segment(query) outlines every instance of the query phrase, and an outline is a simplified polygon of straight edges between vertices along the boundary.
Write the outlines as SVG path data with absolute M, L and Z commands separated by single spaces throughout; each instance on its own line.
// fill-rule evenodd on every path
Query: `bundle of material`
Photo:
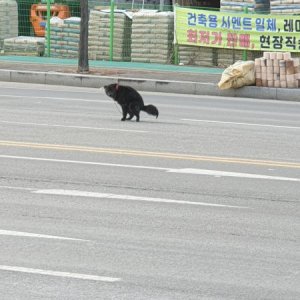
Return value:
M 255 71 L 254 62 L 252 61 L 238 61 L 231 65 L 227 68 L 226 68 L 222 74 L 221 80 L 219 81 L 218 86 L 220 89 L 224 89 L 239 88 L 244 86 L 253 85 L 255 84 Z
M 300 0 L 270 0 L 270 5 L 271 13 L 274 14 L 299 14 L 300 12 Z
M 133 15 L 132 32 L 132 53 L 131 58 L 133 62 L 142 62 L 153 63 L 168 64 L 172 62 L 173 54 L 174 25 L 174 13 L 172 12 L 141 11 Z
M 0 0 L 0 49 L 2 49 L 4 39 L 18 36 L 18 11 L 17 2 L 14 0 Z
M 299 58 L 291 58 L 291 53 L 273 52 L 264 52 L 263 57 L 255 59 L 256 86 L 273 87 L 280 88 L 296 88 L 300 87 L 300 63 Z
M 192 65 L 208 67 L 215 66 L 216 64 L 216 58 L 215 60 L 217 48 L 193 46 L 187 46 L 179 45 L 179 61 L 181 65 Z
M 61 20 L 63 19 L 55 18 L 51 19 L 50 32 L 50 57 L 69 58 L 78 58 L 79 51 L 80 31 L 80 18 L 76 17 L 72 17 L 67 19 Z M 46 41 L 46 50 L 48 45 Z
M 247 7 L 249 12 L 260 13 L 268 13 L 269 11 L 269 0 L 221 0 L 220 5 L 220 11 L 225 12 L 242 12 L 246 9 L 244 8 Z
M 96 60 L 110 60 L 110 10 L 106 11 L 91 10 L 90 14 L 89 25 L 89 59 Z M 132 22 L 130 14 L 119 10 L 114 10 L 113 48 L 113 60 L 118 61 L 130 61 L 131 49 L 131 36 Z
M 45 45 L 45 39 L 40 37 L 19 36 L 19 37 L 10 38 L 4 39 L 4 44 L 3 46 L 5 55 L 12 55 L 33 56 L 42 56 L 44 55 Z

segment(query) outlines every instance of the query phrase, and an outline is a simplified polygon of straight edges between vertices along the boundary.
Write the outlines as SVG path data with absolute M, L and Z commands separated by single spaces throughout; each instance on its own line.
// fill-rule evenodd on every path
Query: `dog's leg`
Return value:
M 140 112 L 140 108 L 138 104 L 136 103 L 132 103 L 130 107 L 131 113 L 136 116 L 136 122 L 139 122 L 140 118 L 139 114 Z
M 139 122 L 140 119 L 139 112 L 137 112 L 136 117 L 136 122 Z
M 121 120 L 121 121 L 125 121 L 126 119 L 126 118 L 128 111 L 128 106 L 126 105 L 122 105 L 122 110 L 123 116 Z
M 125 119 L 127 120 L 131 120 L 133 118 L 134 114 L 133 110 L 134 104 L 131 103 L 128 108 L 128 111 L 129 117 Z

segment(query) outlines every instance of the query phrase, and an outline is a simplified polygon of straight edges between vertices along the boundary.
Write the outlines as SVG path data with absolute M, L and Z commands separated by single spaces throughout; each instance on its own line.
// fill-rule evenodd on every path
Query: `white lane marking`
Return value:
M 124 132 L 143 133 L 147 133 L 150 131 L 136 130 L 125 129 L 111 128 L 94 127 L 82 126 L 72 126 L 53 124 L 40 123 L 22 122 L 4 121 L 0 121 L 0 123 L 10 124 L 21 125 L 28 125 L 46 127 L 66 128 L 75 129 L 93 130 L 106 131 L 111 131 Z
M 263 127 L 278 128 L 291 129 L 295 129 L 299 130 L 300 128 L 300 127 L 294 126 L 283 126 L 279 125 L 261 124 L 250 123 L 234 122 L 217 121 L 213 120 L 206 120 L 188 119 L 180 119 L 183 121 L 195 122 L 210 123 L 220 124 L 239 125 L 252 126 Z
M 88 240 L 73 238 L 58 236 L 48 235 L 32 233 L 16 231 L 4 230 L 0 230 L 0 235 L 9 236 L 28 237 L 35 238 L 54 239 L 62 240 L 79 241 L 88 241 Z
M 136 201 L 154 202 L 158 203 L 179 204 L 183 205 L 206 206 L 218 207 L 235 208 L 247 208 L 249 207 L 236 206 L 208 203 L 188 201 L 176 200 L 160 198 L 145 197 L 126 195 L 113 194 L 107 193 L 103 193 L 91 192 L 75 190 L 53 189 L 45 189 L 41 190 L 32 191 L 31 193 L 39 194 L 54 195 L 62 196 L 85 197 L 92 198 L 121 200 Z
M 33 96 L 27 95 L 29 96 L 23 95 L 5 95 L 1 94 L 0 97 L 13 98 L 31 99 L 44 100 L 48 99 L 53 100 L 73 101 L 87 102 L 104 103 L 109 103 L 113 102 L 109 100 L 104 100 L 100 99 L 92 100 L 81 98 L 67 98 L 61 97 L 37 96 Z
M 300 182 L 300 179 L 296 178 L 283 177 L 254 174 L 246 173 L 232 172 L 218 171 L 214 170 L 196 169 L 191 168 L 187 168 L 185 169 L 178 169 L 170 170 L 167 172 L 175 173 L 190 174 L 205 175 L 209 176 L 226 177 L 236 177 L 240 178 L 257 179 L 273 180 L 288 181 Z
M 272 176 L 248 173 L 230 172 L 215 170 L 198 169 L 190 168 L 177 169 L 169 168 L 157 167 L 137 165 L 117 164 L 83 161 L 65 160 L 55 159 L 42 158 L 32 157 L 14 156 L 6 155 L 0 155 L 0 158 L 15 159 L 24 160 L 41 161 L 59 163 L 79 164 L 86 165 L 102 166 L 113 167 L 127 168 L 138 169 L 143 169 L 161 171 L 172 173 L 190 174 L 197 175 L 209 176 L 220 177 L 232 177 L 253 179 L 274 180 L 280 181 L 284 181 L 299 182 L 300 180 L 299 178 Z
M 76 273 L 64 272 L 48 270 L 37 269 L 14 266 L 0 265 L 0 270 L 5 271 L 9 271 L 27 273 L 33 274 L 44 275 L 59 277 L 71 278 L 78 279 L 95 281 L 112 282 L 117 282 L 122 280 L 121 278 L 117 278 L 111 277 L 92 275 Z
M 15 187 L 0 186 L 0 189 L 22 190 L 22 189 L 30 192 L 36 194 L 55 195 L 59 196 L 82 197 L 94 198 L 105 199 L 126 200 L 131 201 L 139 201 L 159 203 L 178 204 L 186 205 L 203 206 L 217 207 L 236 208 L 249 209 L 248 207 L 217 204 L 211 203 L 199 202 L 176 200 L 160 198 L 145 197 L 126 195 L 120 195 L 116 194 L 104 193 L 91 192 L 75 190 L 53 189 L 39 189 Z
M 36 189 L 31 188 L 17 187 L 9 186 L 5 186 L 1 185 L 0 188 L 3 189 L 11 189 L 15 190 L 28 191 L 33 191 Z
M 146 166 L 132 165 L 122 164 L 104 163 L 96 162 L 82 161 L 66 160 L 54 159 L 42 158 L 30 157 L 16 156 L 4 155 L 0 155 L 0 158 L 16 159 L 25 160 L 41 161 L 50 162 L 65 163 L 76 164 L 91 165 L 98 166 L 119 167 L 123 168 L 144 169 L 156 170 L 165 171 L 170 171 L 173 169 L 167 168 L 156 167 Z

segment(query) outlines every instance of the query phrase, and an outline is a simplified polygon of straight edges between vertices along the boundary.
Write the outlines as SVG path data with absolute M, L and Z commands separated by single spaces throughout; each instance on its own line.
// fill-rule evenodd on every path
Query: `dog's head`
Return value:
M 119 85 L 117 84 L 109 84 L 111 85 L 104 86 L 105 93 L 108 94 L 106 95 L 114 99 L 116 97 L 116 93 L 118 89 Z

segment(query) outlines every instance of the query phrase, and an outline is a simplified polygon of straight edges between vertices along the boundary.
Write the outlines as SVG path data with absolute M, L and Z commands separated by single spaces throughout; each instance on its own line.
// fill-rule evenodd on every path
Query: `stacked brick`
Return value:
M 291 58 L 291 53 L 273 52 L 264 52 L 263 57 L 255 59 L 256 86 L 270 87 L 281 88 L 296 88 L 300 87 L 300 63 L 299 58 Z
M 110 11 L 105 11 L 91 10 L 90 14 L 89 25 L 89 59 L 94 60 L 109 60 L 110 56 Z M 118 61 L 130 61 L 131 49 L 131 37 L 132 21 L 129 14 L 126 14 L 122 12 L 115 11 L 114 16 L 114 27 L 113 50 L 113 60 Z
M 270 9 L 272 14 L 299 14 L 300 12 L 300 0 L 270 0 Z
M 18 35 L 18 11 L 17 2 L 14 0 L 0 0 L 0 49 L 2 49 L 4 39 L 8 38 L 17 37 Z
M 51 21 L 50 32 L 50 51 L 51 57 L 66 58 L 78 58 L 79 51 L 80 31 L 80 18 L 72 17 L 67 19 L 61 20 L 61 19 L 56 21 L 54 20 Z M 46 51 L 47 49 L 47 40 L 46 42 Z
M 221 0 L 220 5 L 220 11 L 225 12 L 243 12 L 246 6 L 247 6 L 249 12 L 261 13 L 265 13 L 269 12 L 269 0 Z
M 141 11 L 133 15 L 132 32 L 132 55 L 131 57 L 133 62 L 142 62 L 153 63 L 168 64 L 172 62 L 173 54 L 174 26 L 174 12 L 169 12 Z

